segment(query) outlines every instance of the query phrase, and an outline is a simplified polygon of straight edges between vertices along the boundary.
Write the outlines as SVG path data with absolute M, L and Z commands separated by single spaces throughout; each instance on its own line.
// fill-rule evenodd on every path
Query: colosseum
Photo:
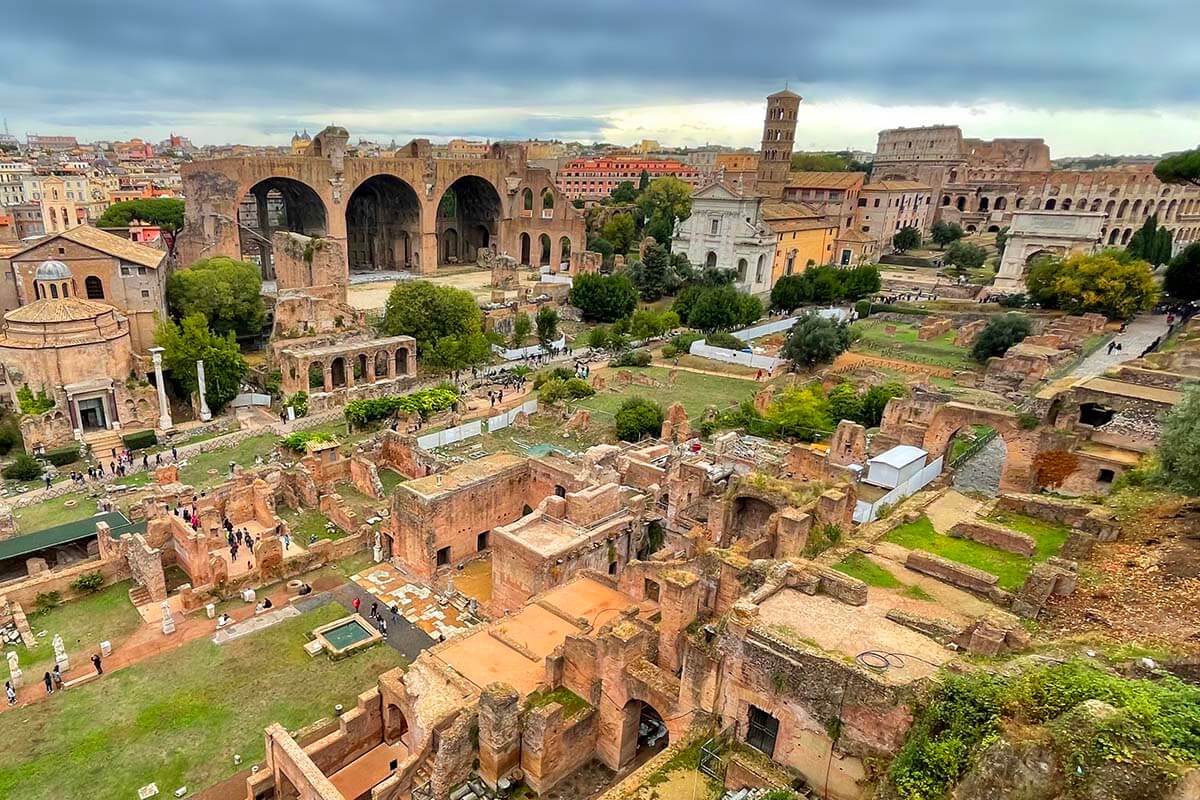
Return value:
M 259 261 L 265 278 L 273 278 L 272 233 L 286 231 L 330 238 L 343 245 L 347 273 L 402 269 L 431 275 L 439 266 L 475 262 L 480 248 L 511 255 L 525 265 L 567 268 L 580 257 L 585 243 L 584 219 L 556 189 L 547 170 L 528 167 L 522 145 L 496 143 L 483 159 L 435 159 L 430 141 L 417 138 L 387 157 L 358 158 L 348 154 L 349 133 L 332 125 L 316 135 L 303 153 L 288 156 L 224 158 L 190 163 L 181 170 L 187 202 L 184 230 L 178 244 L 181 264 L 216 255 L 242 255 Z
M 964 139 L 959 126 L 934 126 L 917 128 L 896 128 L 879 132 L 872 179 L 915 179 L 930 185 L 938 204 L 935 219 L 957 222 L 968 231 L 997 231 L 1010 224 L 1016 210 L 1094 212 L 1106 214 L 1101 233 L 1102 244 L 1125 245 L 1150 214 L 1157 214 L 1158 223 L 1172 232 L 1177 249 L 1200 238 L 1200 187 L 1164 184 L 1154 176 L 1152 164 L 1141 164 L 1094 170 L 1052 169 L 1049 148 L 1042 139 Z

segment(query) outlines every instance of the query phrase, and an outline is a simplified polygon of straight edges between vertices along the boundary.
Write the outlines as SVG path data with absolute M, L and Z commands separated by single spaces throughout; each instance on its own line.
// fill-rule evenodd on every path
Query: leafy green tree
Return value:
M 930 238 L 942 249 L 965 236 L 965 231 L 959 224 L 954 222 L 938 221 L 933 224 L 930 233 Z
M 577 209 L 583 209 L 585 206 L 585 201 L 581 198 L 574 198 L 572 202 L 573 207 Z
M 661 406 L 647 399 L 639 397 L 633 397 L 624 401 L 615 413 L 615 424 L 617 437 L 624 441 L 637 441 L 647 437 L 654 438 L 660 435 L 665 415 Z
M 1164 292 L 1175 299 L 1190 301 L 1200 299 L 1200 242 L 1192 242 L 1170 261 L 1165 273 L 1164 282 Z
M 764 310 L 762 302 L 756 297 L 752 295 L 744 293 L 739 293 L 737 309 L 737 318 L 736 323 L 738 327 L 746 327 L 752 325 L 763 317 Z
M 556 340 L 558 333 L 559 316 L 557 310 L 550 306 L 543 306 L 538 310 L 535 321 L 538 340 L 541 344 L 546 345 Z
M 591 251 L 601 253 L 604 264 L 611 264 L 615 250 L 613 244 L 608 240 L 602 237 L 596 237 L 591 239 L 587 243 L 587 249 Z
M 847 382 L 836 385 L 828 394 L 829 410 L 829 418 L 836 423 L 842 420 L 860 421 L 863 410 L 863 398 L 852 383 Z
M 629 333 L 634 339 L 643 340 L 663 335 L 679 326 L 679 316 L 673 311 L 664 311 L 660 312 L 646 307 L 635 312 L 631 317 Z
M 952 243 L 946 251 L 945 262 L 955 267 L 959 270 L 964 271 L 981 267 L 986 260 L 987 252 L 984 248 L 972 243 L 963 241 L 957 241 Z
M 604 326 L 598 326 L 588 331 L 586 339 L 587 345 L 594 350 L 602 350 L 609 346 L 610 342 L 610 332 Z
M 650 184 L 650 177 L 647 170 L 643 169 L 639 177 L 638 190 L 640 192 L 644 191 Z
M 771 291 L 771 304 L 773 308 L 779 309 L 789 312 L 811 300 L 811 286 L 802 274 L 784 275 L 777 280 Z
M 973 359 L 980 363 L 986 363 L 989 358 L 1002 355 L 1011 347 L 1021 342 L 1032 332 L 1031 320 L 1025 314 L 1011 313 L 993 317 L 975 339 L 971 353 Z
M 249 369 L 231 332 L 222 337 L 211 331 L 203 314 L 195 313 L 184 317 L 178 325 L 169 320 L 163 321 L 155 331 L 155 345 L 165 348 L 162 356 L 165 372 L 189 397 L 199 392 L 196 361 L 203 361 L 205 372 L 205 398 L 211 411 L 216 414 L 239 393 L 242 382 Z
M 512 340 L 514 347 L 520 347 L 531 332 L 532 328 L 532 323 L 527 313 L 522 312 L 516 315 L 513 321 Z
M 212 330 L 220 336 L 230 332 L 240 335 L 255 335 L 260 333 L 266 320 L 266 312 L 261 293 L 261 278 L 258 266 L 223 256 L 218 256 L 196 262 L 189 267 L 175 272 L 168 278 L 166 287 L 167 303 L 173 317 L 178 320 L 195 313 L 203 314 Z
M 671 255 L 664 245 L 656 243 L 646 248 L 643 258 L 631 265 L 630 277 L 642 300 L 648 302 L 656 301 L 677 286 L 678 282 L 671 267 Z
M 626 253 L 635 241 L 636 235 L 636 226 L 632 215 L 625 213 L 615 214 L 606 222 L 601 231 L 601 237 L 611 243 L 613 248 L 614 252 Z
M 647 232 L 661 244 L 668 244 L 671 238 L 671 232 L 676 220 L 685 220 L 690 216 L 692 207 L 692 187 L 686 182 L 672 176 L 664 176 L 653 180 L 640 194 L 637 201 L 638 207 L 647 223 Z M 657 233 L 651 232 L 650 227 L 665 228 Z
M 848 151 L 843 151 L 836 153 L 825 153 L 803 152 L 793 153 L 791 161 L 791 170 L 798 171 L 833 172 L 850 171 L 868 171 L 868 166 L 853 159 Z
M 837 356 L 849 348 L 852 336 L 849 326 L 844 322 L 839 322 L 817 314 L 809 314 L 800 318 L 792 328 L 781 350 L 781 355 L 799 366 L 810 367 L 833 361 Z
M 905 226 L 898 231 L 892 238 L 893 247 L 897 252 L 902 253 L 909 250 L 918 248 L 921 244 L 921 237 L 920 233 L 916 228 L 909 226 Z
M 482 331 L 482 314 L 471 292 L 444 286 L 438 286 L 425 281 L 405 281 L 397 284 L 389 294 L 380 326 L 381 332 L 388 336 L 407 335 L 416 339 L 418 353 L 428 365 L 454 371 L 485 360 L 490 356 L 489 344 Z
M 140 198 L 131 200 L 117 202 L 107 208 L 96 222 L 96 228 L 127 228 L 134 220 L 160 227 L 169 254 L 174 254 L 177 233 L 183 227 L 184 217 L 184 201 L 176 198 Z
M 44 470 L 42 463 L 35 458 L 21 451 L 16 457 L 13 462 L 4 467 L 0 474 L 7 479 L 22 481 L 32 481 L 41 477 Z
M 839 299 L 855 300 L 879 292 L 881 287 L 881 279 L 878 266 L 873 264 L 864 264 L 850 269 L 827 267 L 836 275 L 840 276 L 843 288 Z
M 1141 228 L 1134 233 L 1127 248 L 1128 253 L 1133 257 L 1147 262 L 1154 266 L 1165 263 L 1171 259 L 1172 237 L 1169 231 L 1158 226 L 1156 214 L 1152 214 L 1146 219 Z
M 767 411 L 766 418 L 778 425 L 781 436 L 808 441 L 817 441 L 834 428 L 829 401 L 818 382 L 807 386 L 790 388 L 777 397 Z
M 891 382 L 870 387 L 863 396 L 861 414 L 857 421 L 869 429 L 880 425 L 885 407 L 890 399 L 904 396 L 906 392 L 904 385 L 898 383 Z
M 1182 401 L 1169 410 L 1164 418 L 1159 447 L 1159 462 L 1163 477 L 1170 486 L 1191 495 L 1200 495 L 1200 435 L 1196 435 L 1200 428 L 1200 383 L 1193 382 L 1185 387 Z
M 1041 258 L 1031 266 L 1026 276 L 1027 293 L 1044 308 L 1058 309 L 1074 314 L 1092 312 L 1103 313 L 1111 319 L 1127 319 L 1152 307 L 1158 298 L 1159 294 L 1149 263 L 1131 258 L 1123 251 L 1108 250 L 1095 254 L 1076 254 L 1065 259 Z
M 573 284 L 569 294 L 569 303 L 579 308 L 585 321 L 613 322 L 628 316 L 632 313 L 637 303 L 637 291 L 626 274 L 602 275 L 595 273 L 585 273 L 574 278 Z
M 610 199 L 615 203 L 628 204 L 636 201 L 639 189 L 630 181 L 621 181 L 617 186 L 610 194 Z
M 1154 168 L 1154 174 L 1161 182 L 1173 184 L 1188 184 L 1200 187 L 1200 148 L 1176 154 L 1160 160 Z

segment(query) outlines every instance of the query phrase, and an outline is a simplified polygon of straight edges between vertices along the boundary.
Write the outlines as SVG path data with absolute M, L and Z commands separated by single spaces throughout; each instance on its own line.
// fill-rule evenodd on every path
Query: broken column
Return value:
M 519 766 L 521 749 L 520 712 L 520 695 L 510 686 L 498 681 L 487 686 L 480 698 L 478 723 L 479 729 L 479 775 L 494 790 L 498 781 Z
M 197 368 L 197 377 L 200 406 L 200 417 L 201 421 L 211 421 L 212 415 L 207 403 L 206 396 L 206 386 L 203 360 L 197 360 L 196 364 Z
M 683 640 L 686 629 L 698 617 L 701 595 L 701 586 L 697 575 L 681 570 L 672 570 L 662 575 L 659 602 L 661 618 L 660 626 L 659 663 L 663 669 L 677 675 L 681 669 L 684 650 Z

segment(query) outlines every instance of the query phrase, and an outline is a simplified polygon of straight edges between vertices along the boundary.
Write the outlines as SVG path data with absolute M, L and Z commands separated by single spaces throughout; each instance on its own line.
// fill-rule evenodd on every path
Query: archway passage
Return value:
M 419 262 L 415 246 L 420 240 L 420 201 L 414 189 L 405 181 L 390 175 L 375 175 L 360 184 L 350 196 L 346 210 L 348 258 L 350 271 L 401 270 L 419 267 Z
M 755 497 L 738 497 L 733 504 L 733 514 L 731 520 L 731 532 L 735 538 L 742 538 L 748 535 L 756 534 L 765 529 L 771 516 L 777 511 L 770 503 Z
M 437 232 L 439 244 L 439 260 L 440 264 L 472 263 L 476 261 L 479 247 L 489 247 L 498 237 L 502 206 L 499 194 L 490 182 L 477 176 L 465 176 L 456 180 L 447 188 L 439 202 L 437 217 Z
M 259 264 L 264 278 L 273 279 L 275 275 L 271 247 L 271 237 L 274 232 L 284 230 L 311 236 L 324 236 L 328 231 L 325 205 L 315 190 L 303 182 L 288 178 L 272 177 L 259 182 L 250 188 L 239 204 L 237 220 L 241 258 Z
M 620 761 L 622 767 L 629 765 L 635 768 L 666 748 L 669 743 L 669 735 L 667 727 L 661 714 L 651 704 L 635 699 L 630 699 L 622 709 L 623 727 L 621 738 Z

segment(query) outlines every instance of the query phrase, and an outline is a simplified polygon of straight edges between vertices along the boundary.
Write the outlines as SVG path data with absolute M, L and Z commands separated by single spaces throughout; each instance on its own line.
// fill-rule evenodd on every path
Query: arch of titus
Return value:
M 583 217 L 555 187 L 547 170 L 528 166 L 523 145 L 498 143 L 481 159 L 435 159 L 430 141 L 417 138 L 389 156 L 360 158 L 347 154 L 349 133 L 333 125 L 314 137 L 310 146 L 301 155 L 236 157 L 194 162 L 182 168 L 183 189 L 186 197 L 185 224 L 177 246 L 182 264 L 216 255 L 259 254 L 265 277 L 272 277 L 272 233 L 286 231 L 334 240 L 340 246 L 345 272 L 402 269 L 431 275 L 439 264 L 475 263 L 480 247 L 496 253 L 519 254 L 522 241 L 548 240 L 569 245 L 548 255 L 536 252 L 530 266 L 552 265 L 556 270 L 570 269 L 584 252 L 585 230 Z
M 1021 211 L 1014 214 L 1004 252 L 1000 262 L 994 286 L 997 291 L 1006 292 L 1024 291 L 1024 274 L 1032 263 L 1045 256 L 1064 257 L 1078 253 L 1089 253 L 1099 248 L 1102 239 L 1101 232 L 1106 219 L 1104 213 L 1076 212 Z

